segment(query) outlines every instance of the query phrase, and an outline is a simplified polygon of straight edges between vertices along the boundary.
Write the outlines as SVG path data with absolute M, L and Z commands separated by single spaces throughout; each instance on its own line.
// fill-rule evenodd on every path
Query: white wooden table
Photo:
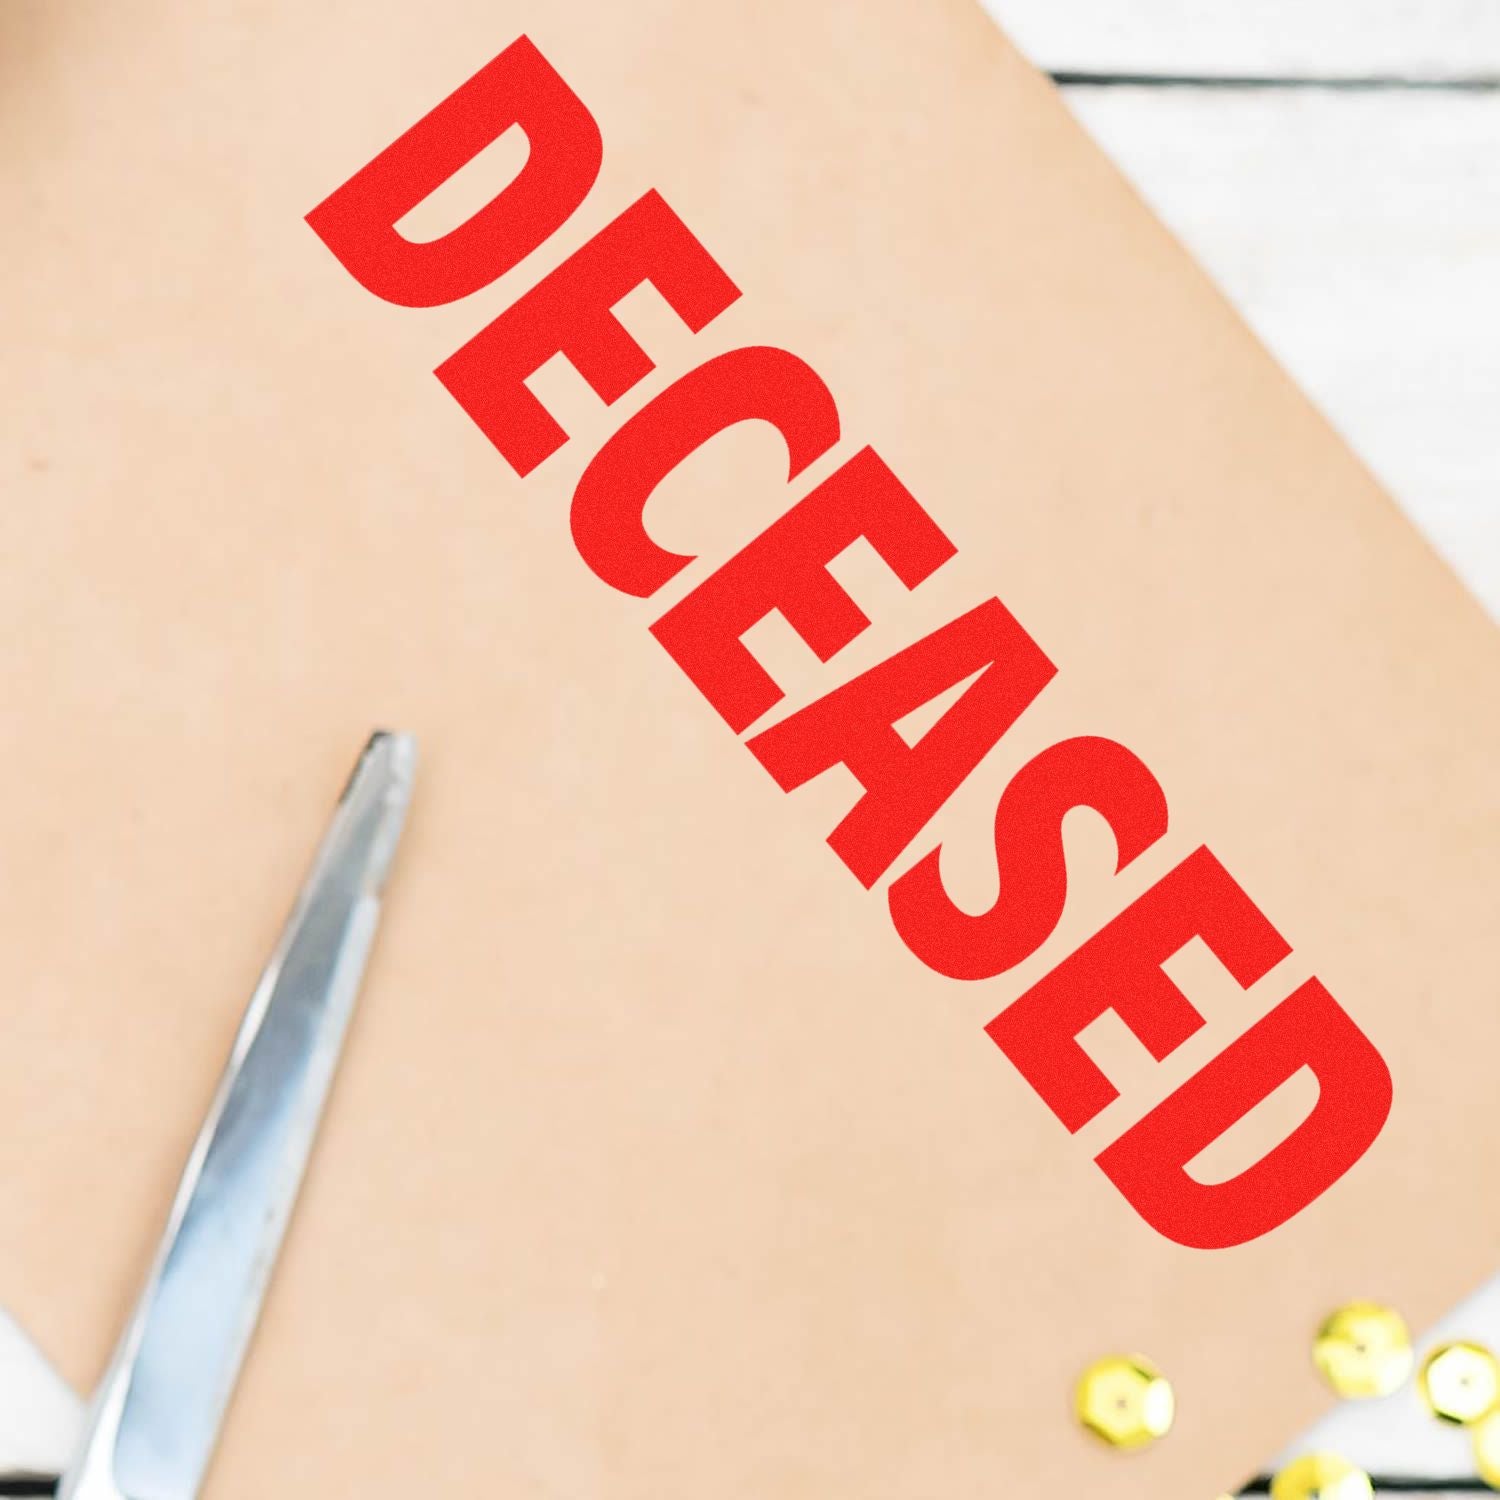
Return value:
M 1500 619 L 1500 0 L 986 0 L 995 17 L 1039 64 L 1058 74 L 1099 80 L 1066 85 L 1069 103 L 1091 131 L 1475 593 Z M 1131 84 L 1131 78 L 1170 79 L 1170 84 Z
M 1058 75 L 1077 114 L 1469 586 L 1500 619 L 1500 0 L 986 0 L 998 20 L 1040 65 Z M 1342 1409 L 1288 1451 L 1327 1445 L 1382 1475 L 1449 1477 L 1472 1473 L 1465 1438 L 1426 1419 L 1409 1390 L 1384 1401 Z M 0 1313 L 0 1471 L 56 1472 L 78 1420 L 78 1402 Z M 1499 1285 L 1483 1289 L 1428 1338 L 1456 1332 L 1500 1344 Z

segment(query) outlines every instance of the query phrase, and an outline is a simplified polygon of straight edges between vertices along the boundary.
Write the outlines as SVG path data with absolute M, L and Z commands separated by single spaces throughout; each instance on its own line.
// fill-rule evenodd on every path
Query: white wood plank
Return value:
M 82 1404 L 13 1321 L 0 1309 L 0 1476 L 29 1474 L 44 1475 L 57 1474 L 68 1461 L 82 1425 Z
M 1445 76 L 1500 72 L 1500 5 L 1494 0 L 1128 0 L 983 0 L 999 23 L 1036 62 L 1045 68 L 1115 72 L 1323 74 L 1395 73 Z
M 1294 376 L 1491 611 L 1500 614 L 1500 95 L 1268 93 L 1217 90 L 1085 89 L 1068 93 L 1072 107 Z

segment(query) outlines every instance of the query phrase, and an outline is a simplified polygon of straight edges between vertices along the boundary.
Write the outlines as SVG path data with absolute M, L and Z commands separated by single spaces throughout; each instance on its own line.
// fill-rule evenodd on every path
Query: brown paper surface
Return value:
M 0 623 L 3 1030 L 10 1064 L 0 1296 L 81 1388 L 95 1378 L 125 1313 L 244 1003 L 350 759 L 373 723 L 412 729 L 424 745 L 417 803 L 331 1113 L 208 1488 L 213 1497 L 434 1493 L 453 1485 L 525 1496 L 917 1498 L 995 1493 L 1206 1496 L 1234 1484 L 1321 1406 L 1307 1340 L 1325 1309 L 1356 1294 L 1392 1300 L 1420 1325 L 1494 1267 L 1500 1132 L 1494 1131 L 1497 652 L 1492 628 L 1035 76 L 967 0 L 431 4 L 13 4 L 1 16 L 5 250 Z M 1069 733 L 1109 734 L 1144 758 L 1168 792 L 1171 832 L 1118 879 L 1097 818 L 1069 823 L 1070 901 L 1058 932 L 1014 974 L 966 986 L 925 970 L 822 841 L 857 791 L 843 771 L 783 796 L 647 632 L 663 609 L 799 497 L 774 435 L 741 427 L 692 458 L 652 501 L 652 532 L 701 560 L 654 601 L 626 599 L 588 573 L 568 539 L 568 502 L 582 466 L 626 414 L 712 352 L 775 343 L 813 363 L 837 396 L 845 435 L 835 460 L 873 443 L 961 552 L 914 594 L 857 549 L 841 573 L 875 623 L 827 667 L 773 627 L 752 638 L 797 706 L 993 593 L 1057 662 L 1060 675 L 911 849 L 951 838 L 953 883 L 977 909 L 994 895 L 988 831 L 998 788 L 1036 750 Z M 1090 1157 L 1311 973 L 1337 995 L 1391 1064 L 1396 1105 L 1371 1153 L 1292 1223 L 1238 1250 L 1188 1251 L 1146 1227 Z M 532 37 L 600 122 L 605 167 L 585 205 L 537 255 L 479 295 L 435 311 L 394 308 L 364 292 L 302 222 L 311 208 L 522 31 Z M 1209 1024 L 1161 1066 L 1119 1030 L 1094 1037 L 1124 1097 L 1072 1140 L 981 1030 L 1013 996 L 1203 841 L 1291 942 L 1294 956 L 1249 994 L 1192 950 L 1175 967 Z M 623 311 L 659 368 L 612 409 L 556 370 L 538 382 L 573 440 L 522 482 L 428 372 L 565 255 L 650 187 L 659 189 L 745 294 L 696 336 L 647 291 Z M 1148 1353 L 1177 1384 L 1178 1428 L 1150 1454 L 1122 1460 L 1074 1430 L 1068 1400 L 1077 1369 L 1114 1348 Z

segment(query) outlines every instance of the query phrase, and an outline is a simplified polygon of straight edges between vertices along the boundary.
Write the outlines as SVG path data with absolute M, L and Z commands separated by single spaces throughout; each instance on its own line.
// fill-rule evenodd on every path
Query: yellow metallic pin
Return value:
M 1136 1356 L 1108 1356 L 1090 1365 L 1079 1378 L 1074 1399 L 1079 1422 L 1111 1446 L 1123 1450 L 1142 1448 L 1164 1435 L 1171 1427 L 1175 1413 L 1175 1396 L 1170 1382 L 1148 1361 Z
M 1425 1360 L 1419 1375 L 1419 1390 L 1424 1401 L 1435 1416 L 1449 1423 L 1465 1425 L 1475 1422 L 1495 1408 L 1500 1399 L 1500 1368 L 1490 1350 L 1465 1340 L 1438 1346 Z
M 1476 1469 L 1480 1478 L 1491 1488 L 1500 1490 L 1500 1409 L 1481 1417 L 1469 1427 Z
M 1278 1472 L 1271 1482 L 1270 1491 L 1271 1500 L 1372 1500 L 1373 1488 L 1370 1478 L 1365 1472 L 1338 1455 L 1326 1453 L 1315 1453 L 1298 1458 Z
M 1414 1359 L 1408 1326 L 1396 1310 L 1376 1303 L 1356 1301 L 1337 1309 L 1321 1324 L 1313 1344 L 1313 1363 L 1336 1395 L 1352 1399 L 1384 1396 L 1397 1389 L 1410 1373 Z

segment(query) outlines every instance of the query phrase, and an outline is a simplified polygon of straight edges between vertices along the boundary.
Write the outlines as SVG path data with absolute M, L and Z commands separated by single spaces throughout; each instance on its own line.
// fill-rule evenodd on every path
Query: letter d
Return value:
M 1147 1222 L 1170 1240 L 1192 1248 L 1220 1249 L 1248 1242 L 1281 1225 L 1319 1197 L 1358 1161 L 1381 1131 L 1392 1105 L 1392 1077 L 1378 1050 L 1316 979 L 1309 980 L 1097 1157 L 1097 1163 Z M 1229 1181 L 1203 1185 L 1187 1173 L 1186 1165 L 1302 1067 L 1310 1067 L 1319 1082 L 1319 1098 L 1308 1118 L 1259 1161 Z

